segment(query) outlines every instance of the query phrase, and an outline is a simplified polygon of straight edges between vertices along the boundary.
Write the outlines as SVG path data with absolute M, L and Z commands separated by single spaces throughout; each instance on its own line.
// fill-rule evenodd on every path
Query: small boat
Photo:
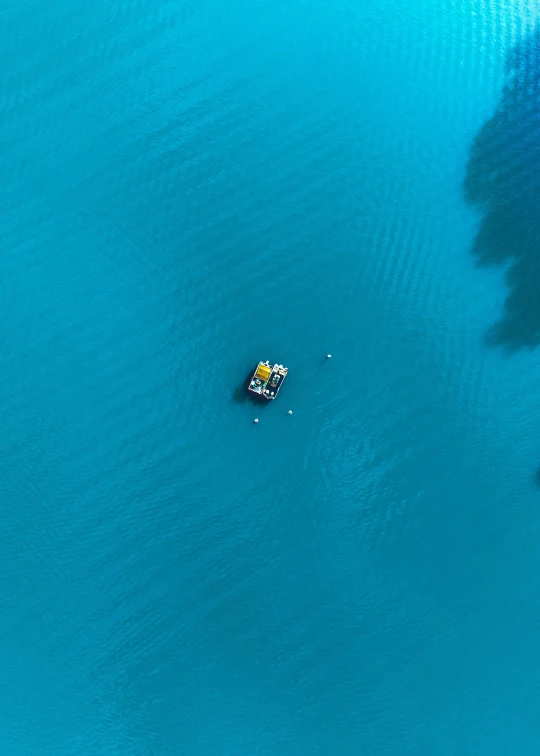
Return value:
M 280 364 L 271 365 L 268 361 L 259 363 L 249 383 L 248 390 L 267 400 L 275 399 L 288 372 L 289 369 Z

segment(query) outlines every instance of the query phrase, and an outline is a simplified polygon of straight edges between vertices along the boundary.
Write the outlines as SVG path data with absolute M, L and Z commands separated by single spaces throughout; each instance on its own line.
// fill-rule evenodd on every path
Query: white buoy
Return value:
M 256 423 L 260 422 L 259 421 L 258 418 L 255 418 L 253 422 Z
M 292 415 L 292 410 L 288 410 L 288 415 Z
M 332 355 L 330 354 L 328 354 L 326 355 L 327 359 L 330 359 Z

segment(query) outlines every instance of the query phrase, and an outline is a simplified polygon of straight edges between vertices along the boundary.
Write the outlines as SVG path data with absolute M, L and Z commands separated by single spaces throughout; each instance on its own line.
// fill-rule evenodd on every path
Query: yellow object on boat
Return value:
M 254 377 L 261 379 L 263 381 L 267 381 L 270 376 L 272 371 L 271 367 L 267 366 L 263 364 L 259 364 Z

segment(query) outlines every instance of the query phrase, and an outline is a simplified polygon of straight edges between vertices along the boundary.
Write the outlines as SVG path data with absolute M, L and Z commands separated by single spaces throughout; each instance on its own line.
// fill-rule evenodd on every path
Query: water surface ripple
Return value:
M 534 296 L 534 167 L 537 7 L 526 0 L 383 1 L 221 3 L 217 0 L 58 1 L 46 9 L 42 2 L 8 0 L 3 4 L 0 195 L 3 212 L 0 289 L 4 320 L 0 333 L 0 480 L 2 744 L 10 756 L 133 755 L 241 756 L 533 754 L 539 741 L 537 652 L 540 515 L 532 472 L 539 462 L 539 352 L 488 348 L 482 336 L 498 320 L 497 340 L 508 346 L 537 346 L 538 321 Z M 277 403 L 256 409 L 238 387 L 260 358 L 282 361 L 291 371 Z M 507 55 L 519 49 L 516 86 L 505 91 Z M 510 262 L 510 271 L 475 267 L 471 248 L 482 262 Z

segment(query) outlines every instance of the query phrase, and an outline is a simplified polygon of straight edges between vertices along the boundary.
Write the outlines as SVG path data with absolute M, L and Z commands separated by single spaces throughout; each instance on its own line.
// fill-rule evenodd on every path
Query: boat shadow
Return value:
M 233 390 L 232 399 L 237 403 L 249 403 L 260 408 L 267 407 L 270 403 L 268 400 L 261 396 L 259 396 L 248 390 L 249 383 L 253 375 L 253 370 L 250 370 L 243 381 Z

